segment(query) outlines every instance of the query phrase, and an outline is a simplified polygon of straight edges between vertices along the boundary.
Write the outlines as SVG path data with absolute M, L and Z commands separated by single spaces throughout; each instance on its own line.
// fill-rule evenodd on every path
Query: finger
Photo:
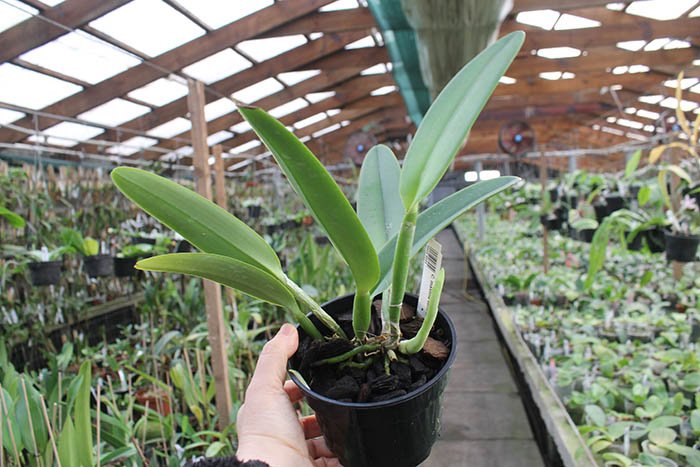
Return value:
M 284 389 L 288 396 L 290 400 L 293 404 L 298 402 L 304 398 L 304 394 L 300 388 L 291 380 L 289 380 L 284 383 Z
M 302 417 L 300 420 L 306 439 L 316 438 L 322 435 L 321 430 L 315 415 L 310 415 L 312 416 Z
M 265 344 L 261 353 L 249 387 L 256 387 L 260 388 L 273 387 L 282 388 L 286 377 L 286 367 L 288 359 L 293 355 L 298 346 L 298 335 L 296 329 L 291 324 L 285 323 L 275 337 Z
M 338 459 L 336 458 L 327 458 L 324 457 L 316 459 L 313 462 L 314 467 L 342 467 Z
M 323 458 L 332 458 L 336 456 L 330 450 L 327 446 L 323 438 L 315 438 L 307 440 L 307 445 L 310 457 L 314 459 Z

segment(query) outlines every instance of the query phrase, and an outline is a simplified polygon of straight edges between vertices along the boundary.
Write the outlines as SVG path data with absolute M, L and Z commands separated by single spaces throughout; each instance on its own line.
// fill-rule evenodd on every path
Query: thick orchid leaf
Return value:
M 630 178 L 634 173 L 637 169 L 641 161 L 642 153 L 641 149 L 634 152 L 628 161 L 625 168 L 625 178 Z
M 375 284 L 379 273 L 377 254 L 367 233 L 354 210 L 343 193 L 323 165 L 300 140 L 281 123 L 262 109 L 241 106 L 238 110 L 273 154 L 280 167 L 297 193 L 325 231 L 334 246 L 349 265 L 359 290 L 367 291 Z
M 430 107 L 419 127 L 405 157 L 401 176 L 400 189 L 402 199 L 407 212 L 413 208 L 432 191 L 449 167 L 458 151 L 462 146 L 469 131 L 504 74 L 522 46 L 525 36 L 524 32 L 516 31 L 495 42 L 462 68 L 445 87 Z
M 23 217 L 15 213 L 4 207 L 0 206 L 0 216 L 5 218 L 7 220 L 11 227 L 16 228 L 24 228 L 26 223 Z
M 76 443 L 78 447 L 77 453 L 79 465 L 86 466 L 91 466 L 95 464 L 93 454 L 92 431 L 92 427 L 90 407 L 91 387 L 91 361 L 86 361 L 80 366 L 79 373 L 82 378 L 78 394 L 75 401 L 74 410 Z
M 273 249 L 252 229 L 227 211 L 191 190 L 160 176 L 135 168 L 119 167 L 112 172 L 112 180 L 123 193 L 145 211 L 181 235 L 193 245 L 203 252 L 229 257 L 266 271 L 277 277 L 284 277 L 279 260 Z
M 398 233 L 404 213 L 404 208 L 399 191 L 399 183 L 401 171 L 399 164 L 391 149 L 384 145 L 378 145 L 369 150 L 363 162 L 360 173 L 357 200 L 357 210 L 359 218 L 367 231 L 374 246 L 378 250 L 382 248 L 390 238 Z
M 252 265 L 236 259 L 216 254 L 202 253 L 176 253 L 152 257 L 139 261 L 136 265 L 137 269 L 153 271 L 187 274 L 210 280 L 237 290 L 270 303 L 286 308 L 310 335 L 320 338 L 320 334 L 301 311 L 294 297 L 287 287 L 281 280 L 269 273 Z
M 412 256 L 418 253 L 428 242 L 433 237 L 466 211 L 487 199 L 519 181 L 519 177 L 509 176 L 488 180 L 481 181 L 471 185 L 441 200 L 418 215 L 411 254 Z M 374 289 L 374 294 L 382 292 L 389 287 L 391 279 L 391 272 L 394 254 L 396 247 L 397 236 L 396 235 L 379 251 L 380 271 L 380 279 Z

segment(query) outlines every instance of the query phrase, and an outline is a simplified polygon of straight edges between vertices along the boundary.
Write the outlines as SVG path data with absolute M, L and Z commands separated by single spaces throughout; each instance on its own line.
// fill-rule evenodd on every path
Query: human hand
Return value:
M 303 392 L 291 381 L 285 381 L 287 360 L 293 355 L 298 346 L 298 333 L 292 325 L 284 324 L 276 336 L 265 345 L 259 359 L 250 384 L 246 390 L 245 401 L 238 412 L 237 423 L 239 442 L 237 456 L 240 461 L 255 460 L 264 461 L 272 467 L 333 467 L 340 466 L 339 461 L 327 447 L 323 439 L 315 416 L 298 417 L 293 404 L 303 399 Z

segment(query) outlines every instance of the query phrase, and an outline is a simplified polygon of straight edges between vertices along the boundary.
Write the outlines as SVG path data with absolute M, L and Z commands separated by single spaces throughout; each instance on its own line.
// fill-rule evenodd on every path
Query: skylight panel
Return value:
M 326 114 L 330 117 L 332 117 L 338 115 L 341 111 L 342 110 L 335 108 L 337 109 L 330 109 L 326 111 Z
M 541 28 L 547 30 L 551 30 L 559 18 L 560 14 L 557 10 L 545 9 L 541 10 L 526 11 L 518 13 L 516 17 L 516 22 Z
M 312 103 L 316 103 L 329 98 L 335 96 L 335 92 L 333 91 L 328 91 L 324 92 L 320 92 L 310 93 L 305 96 L 305 97 L 308 101 Z
M 205 34 L 205 30 L 200 27 L 176 10 L 160 0 L 133 0 L 125 5 L 89 23 L 90 26 L 150 56 L 157 56 Z
M 8 109 L 0 108 L 0 124 L 4 124 L 11 123 L 25 116 L 24 113 L 13 110 Z
M 270 110 L 269 113 L 276 118 L 280 118 L 286 115 L 290 114 L 308 106 L 308 104 L 303 98 L 298 98 L 291 101 Z
M 629 67 L 627 66 L 618 66 L 612 69 L 612 74 L 618 75 L 627 73 L 629 69 Z
M 619 48 L 630 51 L 638 51 L 642 49 L 647 42 L 644 40 L 634 40 L 628 41 L 619 42 L 615 45 Z
M 116 126 L 145 114 L 151 111 L 149 107 L 138 104 L 119 98 L 115 98 L 103 104 L 78 115 L 77 118 L 101 125 L 110 126 Z
M 234 154 L 240 154 L 255 148 L 261 145 L 260 141 L 258 140 L 252 140 L 250 141 L 245 143 L 232 149 L 231 150 L 230 152 Z
M 123 156 L 129 156 L 154 145 L 159 141 L 155 139 L 141 136 L 137 136 L 124 141 L 118 145 L 112 146 L 106 149 L 106 153 Z
M 624 112 L 630 114 L 635 114 L 637 110 L 636 108 L 632 107 L 628 107 L 624 109 Z
M 562 72 L 560 71 L 554 71 L 552 72 L 543 72 L 539 74 L 540 78 L 547 80 L 558 80 L 561 78 Z
M 612 116 L 610 116 L 606 118 L 606 122 L 611 123 L 615 123 L 617 120 L 617 118 Z
M 649 132 L 654 132 L 655 130 L 655 129 L 654 125 L 645 125 L 643 129 L 644 131 Z
M 38 13 L 38 10 L 16 0 L 4 0 L 0 2 L 0 32 L 8 29 L 30 18 L 34 15 Z
M 151 129 L 146 132 L 148 135 L 160 138 L 171 138 L 179 134 L 191 129 L 191 124 L 190 120 L 180 117 L 176 118 Z
M 325 113 L 321 112 L 305 119 L 299 121 L 293 124 L 294 128 L 298 130 L 318 122 L 327 118 Z
M 59 4 L 63 3 L 64 0 L 41 0 L 41 4 L 42 3 L 48 6 L 53 7 Z
M 241 134 L 251 130 L 252 128 L 248 122 L 247 121 L 243 121 L 243 122 L 237 124 L 230 127 L 229 129 L 234 132 L 238 134 Z
M 700 6 L 696 8 L 688 15 L 689 18 L 700 17 Z
M 232 94 L 233 97 L 238 100 L 247 104 L 250 104 L 254 102 L 284 89 L 283 85 L 273 78 L 268 78 L 255 84 L 247 87 Z
M 277 75 L 280 81 L 281 81 L 288 86 L 292 86 L 306 80 L 316 76 L 320 74 L 320 70 L 304 70 L 302 71 L 285 72 Z
M 626 13 L 662 21 L 676 19 L 678 18 L 696 4 L 698 0 L 676 0 L 672 1 L 664 0 L 646 0 L 640 1 L 638 0 L 631 3 L 625 11 Z
M 625 135 L 627 138 L 634 139 L 640 141 L 647 141 L 647 138 L 641 135 L 634 133 L 629 132 L 625 133 Z
M 354 9 L 359 7 L 357 0 L 338 0 L 320 8 L 319 11 L 323 12 L 343 10 Z
M 564 46 L 566 47 L 559 47 L 545 48 L 537 50 L 537 55 L 544 58 L 553 59 L 568 58 L 577 57 L 581 55 L 581 50 L 574 48 Z
M 376 96 L 385 95 L 395 91 L 397 89 L 396 86 L 392 85 L 387 85 L 389 86 L 384 86 L 371 91 L 370 95 L 372 96 Z
M 215 82 L 239 72 L 252 66 L 251 62 L 230 48 L 227 48 L 186 67 L 181 70 L 189 76 L 208 84 Z M 236 2 L 223 2 L 226 3 L 238 3 Z
M 252 1 L 248 0 L 244 1 L 238 0 L 231 1 L 211 0 L 178 0 L 178 3 L 188 10 L 199 19 L 214 29 L 216 29 L 263 9 L 273 4 L 274 0 L 260 0 Z
M 623 136 L 624 135 L 624 131 L 618 129 L 605 126 L 601 127 L 601 131 L 607 133 L 619 136 Z
M 681 80 L 681 89 L 685 90 L 697 84 L 700 80 L 697 78 L 685 78 Z M 668 80 L 664 82 L 664 86 L 676 89 L 678 86 L 678 80 Z
M 666 50 L 679 49 L 690 48 L 691 44 L 687 41 L 674 39 L 667 43 L 663 48 Z
M 671 39 L 667 38 L 658 38 L 649 42 L 644 48 L 645 51 L 655 51 L 659 50 L 669 43 Z
M 185 85 L 172 79 L 165 78 L 161 78 L 142 87 L 129 92 L 128 96 L 155 106 L 162 106 L 188 94 L 188 89 Z
M 650 104 L 657 104 L 662 101 L 664 97 L 660 95 L 645 95 L 647 96 L 642 96 L 637 99 L 641 102 L 642 102 Z
M 207 104 L 204 108 L 204 113 L 206 121 L 210 121 L 232 112 L 236 109 L 236 105 L 228 98 L 222 98 Z
M 325 35 L 321 32 L 313 32 L 309 34 L 309 38 L 312 40 L 316 40 L 324 36 Z
M 601 22 L 582 17 L 569 14 L 562 14 L 559 18 L 554 28 L 556 30 L 568 30 L 590 28 L 601 27 Z
M 645 109 L 639 109 L 636 113 L 637 116 L 653 120 L 657 120 L 660 116 L 660 114 L 656 112 L 649 111 Z
M 635 121 L 621 118 L 619 119 L 618 119 L 616 123 L 622 126 L 635 129 L 642 129 L 644 125 L 640 122 Z
M 351 50 L 356 49 L 373 47 L 376 45 L 371 35 L 368 36 L 348 44 L 343 48 L 346 50 Z
M 141 63 L 139 59 L 123 51 L 119 50 L 94 36 L 81 31 L 76 31 L 61 36 L 50 42 L 23 54 L 19 58 L 25 61 L 92 84 L 102 81 Z
M 690 89 L 690 91 L 696 93 L 700 93 L 700 85 L 696 85 Z
M 365 76 L 366 75 L 370 75 L 383 74 L 388 72 L 388 70 L 386 64 L 382 63 L 380 63 L 361 71 L 361 75 Z
M 234 137 L 234 134 L 225 130 L 223 130 L 210 135 L 207 138 L 207 145 L 212 146 L 221 142 L 229 139 Z
M 46 135 L 46 143 L 66 147 L 71 147 L 77 145 L 80 141 L 84 141 L 92 138 L 104 132 L 102 128 L 70 122 L 62 122 L 43 131 L 43 134 Z M 28 138 L 29 141 L 44 142 L 44 135 L 33 135 Z
M 260 39 L 256 39 L 240 42 L 237 46 L 238 49 L 258 62 L 264 61 L 279 55 L 302 45 L 308 42 L 304 35 L 298 34 L 296 35 L 282 36 Z
M 503 75 L 499 80 L 499 83 L 509 85 L 514 84 L 518 81 L 514 78 Z
M 614 2 L 606 4 L 606 8 L 615 11 L 621 11 L 625 9 L 626 4 L 622 2 Z
M 317 138 L 324 135 L 335 131 L 341 128 L 341 124 L 340 123 L 336 123 L 336 124 L 330 126 L 323 129 L 317 131 L 312 134 L 312 138 Z
M 65 81 L 8 63 L 0 64 L 0 101 L 33 109 L 40 109 L 82 90 L 82 87 Z
M 660 102 L 659 101 L 659 105 L 672 109 L 676 109 L 678 106 L 678 101 L 673 97 L 667 97 Z M 687 112 L 693 110 L 699 105 L 695 102 L 682 99 L 680 103 L 680 108 L 683 112 Z
M 641 65 L 637 64 L 638 65 L 631 65 L 628 70 L 628 73 L 634 74 L 639 73 L 645 73 L 650 71 L 649 67 L 645 65 Z

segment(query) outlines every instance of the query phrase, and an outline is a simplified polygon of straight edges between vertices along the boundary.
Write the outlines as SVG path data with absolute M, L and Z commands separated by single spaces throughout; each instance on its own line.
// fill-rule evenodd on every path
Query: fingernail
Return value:
M 297 330 L 291 324 L 285 323 L 281 328 L 279 332 L 281 336 L 282 335 L 285 336 L 289 336 L 293 334 Z

